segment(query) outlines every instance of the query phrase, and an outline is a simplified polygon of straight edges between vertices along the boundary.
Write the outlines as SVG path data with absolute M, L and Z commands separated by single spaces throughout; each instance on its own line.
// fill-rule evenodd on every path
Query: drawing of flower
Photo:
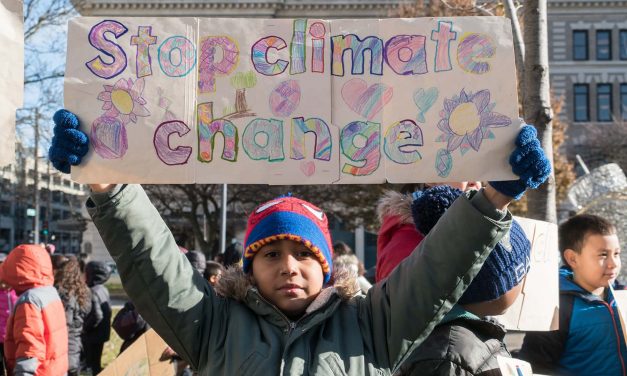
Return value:
M 134 83 L 131 78 L 127 79 L 121 78 L 113 85 L 104 85 L 105 90 L 99 93 L 98 99 L 104 102 L 102 109 L 106 111 L 104 116 L 114 118 L 119 118 L 124 126 L 130 122 L 137 123 L 137 116 L 145 117 L 151 114 L 145 106 L 147 102 L 142 96 L 145 83 L 143 78 L 139 78 Z
M 463 156 L 471 148 L 478 152 L 483 139 L 492 139 L 495 137 L 490 128 L 494 128 L 507 126 L 511 124 L 511 119 L 504 115 L 492 111 L 496 103 L 490 103 L 490 92 L 487 90 L 482 90 L 476 93 L 466 93 L 463 88 L 458 96 L 456 95 L 450 99 L 444 98 L 444 107 L 439 114 L 441 118 L 437 126 L 443 133 L 435 140 L 441 142 L 447 142 L 447 149 L 450 153 L 459 148 Z

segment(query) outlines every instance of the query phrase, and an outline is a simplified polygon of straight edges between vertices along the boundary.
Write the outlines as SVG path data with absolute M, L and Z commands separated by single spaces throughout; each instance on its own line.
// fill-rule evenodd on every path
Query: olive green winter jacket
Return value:
M 398 370 L 401 364 L 430 333 L 434 327 L 456 302 L 481 267 L 489 252 L 509 229 L 511 215 L 495 209 L 481 193 L 459 197 L 413 254 L 398 266 L 388 279 L 372 287 L 367 295 L 348 296 L 342 288 L 326 287 L 297 322 L 292 322 L 277 308 L 264 299 L 253 286 L 244 284 L 239 293 L 229 293 L 229 288 L 223 288 L 225 296 L 218 295 L 192 267 L 179 250 L 171 233 L 141 187 L 137 185 L 119 185 L 111 192 L 92 195 L 87 204 L 89 212 L 119 270 L 125 290 L 143 317 L 173 349 L 203 375 L 388 375 Z

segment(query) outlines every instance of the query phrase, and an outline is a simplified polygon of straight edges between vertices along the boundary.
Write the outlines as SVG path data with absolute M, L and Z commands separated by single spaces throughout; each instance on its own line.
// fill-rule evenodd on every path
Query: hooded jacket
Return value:
M 103 343 L 109 340 L 111 328 L 111 317 L 112 313 L 109 292 L 104 285 L 108 280 L 110 276 L 110 269 L 104 262 L 98 261 L 91 261 L 85 266 L 86 282 L 91 291 L 91 309 L 84 322 L 82 339 L 83 344 L 98 343 Z
M 408 257 L 424 237 L 416 228 L 412 218 L 411 207 L 412 199 L 411 195 L 403 194 L 393 191 L 387 191 L 379 201 L 377 208 L 377 212 L 381 226 L 378 234 L 377 243 L 376 282 L 378 282 L 386 278 L 402 260 Z
M 15 306 L 13 313 L 9 318 L 4 346 L 8 374 L 15 375 L 64 375 L 68 369 L 68 336 L 64 308 L 57 292 L 53 285 L 54 280 L 50 257 L 43 247 L 33 245 L 20 245 L 10 252 L 4 263 L 0 267 L 0 280 L 8 284 L 20 294 Z
M 237 278 L 239 289 L 217 289 L 225 295 L 219 295 L 192 267 L 179 250 L 172 235 L 141 187 L 137 185 L 121 185 L 106 193 L 92 195 L 86 206 L 106 245 L 118 266 L 124 287 L 140 313 L 162 338 L 185 360 L 202 375 L 388 375 L 399 370 L 400 366 L 457 301 L 496 244 L 509 229 L 511 214 L 497 211 L 480 192 L 471 198 L 463 197 L 456 202 L 420 246 L 383 282 L 373 286 L 365 296 L 344 294 L 340 285 L 325 287 L 299 320 L 293 321 L 262 296 L 251 283 L 239 283 L 247 278 Z M 240 291 L 236 295 L 225 291 Z
M 564 267 L 560 268 L 560 307 L 559 330 L 547 332 L 530 332 L 525 337 L 519 357 L 531 363 L 535 372 L 564 375 L 627 375 L 627 351 L 617 308 L 614 298 L 609 289 L 605 300 L 585 290 L 573 281 L 573 273 L 569 268 Z

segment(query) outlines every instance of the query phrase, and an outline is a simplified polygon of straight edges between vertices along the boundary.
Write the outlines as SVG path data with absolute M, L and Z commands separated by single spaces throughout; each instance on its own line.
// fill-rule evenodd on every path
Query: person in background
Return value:
M 110 339 L 111 321 L 111 306 L 109 292 L 104 285 L 110 277 L 110 270 L 106 263 L 99 261 L 91 261 L 86 264 L 85 269 L 86 282 L 91 291 L 91 309 L 89 313 L 85 318 L 82 339 L 85 356 L 85 363 L 86 367 L 91 369 L 92 374 L 97 375 L 102 369 L 101 364 L 101 360 L 104 344 Z
M 564 375 L 627 375 L 627 350 L 617 307 L 610 285 L 614 283 L 621 270 L 620 245 L 615 226 L 604 218 L 588 214 L 581 214 L 572 217 L 560 225 L 558 230 L 559 248 L 564 265 L 560 270 L 559 330 L 544 332 L 529 332 L 525 336 L 519 357 L 531 363 L 534 371 L 540 373 Z
M 14 289 L 8 285 L 0 282 L 0 375 L 5 375 L 4 356 L 4 341 L 5 339 L 7 322 L 10 315 L 17 300 L 17 296 Z M 0 253 L 0 265 L 4 262 L 7 256 L 5 253 Z
M 355 279 L 362 294 L 366 294 L 368 290 L 373 286 L 363 275 L 365 271 L 362 264 L 355 254 L 349 253 L 348 254 L 336 255 L 333 260 L 333 263 L 337 271 L 345 270 L 353 275 Z
M 76 257 L 71 256 L 66 258 L 65 263 L 59 264 L 54 274 L 55 278 L 54 285 L 58 292 L 64 307 L 68 333 L 68 376 L 78 376 L 80 373 L 82 345 L 81 335 L 83 330 L 83 324 L 87 315 L 91 310 L 91 293 L 89 288 L 83 279 L 83 275 L 80 269 L 80 265 Z
M 223 274 L 225 269 L 222 264 L 214 261 L 206 261 L 206 267 L 204 273 L 204 277 L 213 287 L 217 284 Z
M 31 375 L 64 376 L 68 370 L 68 335 L 63 304 L 56 290 L 53 286 L 54 280 L 50 256 L 43 247 L 36 245 L 20 245 L 11 251 L 0 267 L 0 281 L 14 289 L 19 296 L 7 323 L 4 347 L 7 371 L 8 375 Z
M 350 255 L 354 254 L 353 250 L 352 249 L 349 245 L 342 241 L 338 241 L 333 244 L 333 253 L 334 257 L 345 255 Z

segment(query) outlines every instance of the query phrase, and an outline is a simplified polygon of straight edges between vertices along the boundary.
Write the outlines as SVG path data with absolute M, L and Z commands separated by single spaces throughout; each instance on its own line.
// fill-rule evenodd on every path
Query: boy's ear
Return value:
M 564 259 L 570 268 L 573 269 L 577 266 L 577 257 L 579 254 L 575 251 L 571 249 L 566 249 L 564 252 Z

